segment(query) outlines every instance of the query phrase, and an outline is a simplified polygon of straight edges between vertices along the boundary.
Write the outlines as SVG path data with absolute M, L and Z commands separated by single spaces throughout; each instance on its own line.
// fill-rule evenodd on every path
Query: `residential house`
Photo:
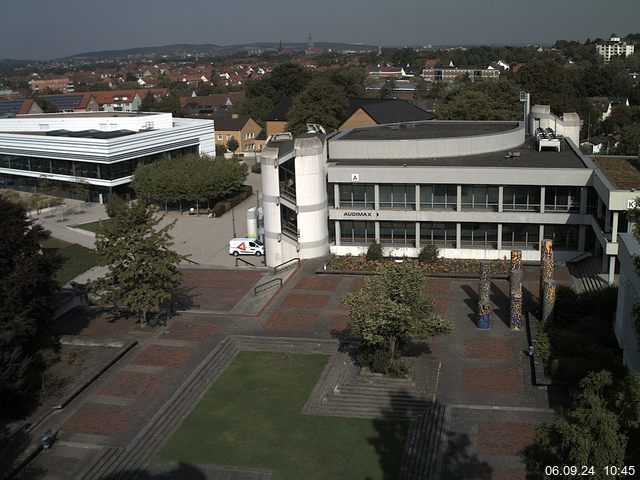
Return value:
M 344 131 L 356 127 L 362 127 L 385 124 L 431 120 L 435 118 L 435 115 L 404 100 L 396 99 L 362 98 L 352 98 L 349 102 L 349 108 L 347 112 L 347 118 L 339 128 L 338 131 Z
M 605 121 L 611 114 L 614 106 L 630 106 L 628 98 L 620 97 L 589 97 L 591 104 L 600 110 L 601 114 L 600 120 Z
M 61 112 L 65 113 L 88 112 L 99 112 L 99 105 L 92 92 L 77 92 L 79 93 L 74 93 L 50 95 L 43 95 L 39 97 L 53 105 Z
M 235 106 L 239 105 L 245 100 L 245 96 L 244 92 L 231 92 L 222 94 L 215 94 L 207 96 L 201 96 L 181 97 L 180 101 L 184 112 L 188 115 L 198 116 L 205 115 L 211 115 L 222 110 L 229 110 Z
M 266 117 L 266 136 L 268 137 L 276 133 L 281 133 L 286 131 L 286 126 L 288 121 L 287 116 L 289 111 L 293 104 L 291 97 L 284 97 L 272 110 Z
M 29 87 L 32 91 L 37 93 L 44 92 L 48 90 L 67 92 L 73 92 L 74 90 L 73 86 L 70 82 L 68 77 L 63 77 L 54 78 L 46 79 L 33 79 L 28 82 Z
M 213 117 L 215 129 L 215 143 L 226 147 L 228 142 L 232 137 L 236 139 L 239 145 L 237 153 L 256 152 L 255 140 L 262 129 L 259 124 L 248 116 L 233 114 L 229 116 L 217 116 Z
M 38 105 L 33 99 L 7 99 L 5 100 L 0 100 L 0 117 L 5 116 L 10 116 L 28 114 L 39 114 L 43 113 L 42 109 Z

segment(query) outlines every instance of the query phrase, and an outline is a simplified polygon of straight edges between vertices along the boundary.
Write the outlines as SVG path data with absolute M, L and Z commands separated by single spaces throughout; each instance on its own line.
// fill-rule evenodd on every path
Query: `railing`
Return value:
M 294 258 L 290 260 L 274 267 L 274 274 L 276 274 L 279 272 L 284 271 L 290 268 L 294 268 L 294 262 L 296 267 L 300 265 L 300 259 L 298 258 Z
M 255 296 L 259 293 L 275 286 L 279 287 L 278 288 L 282 287 L 283 282 L 281 278 L 275 278 L 273 279 L 268 281 L 255 287 L 254 290 L 254 296 Z
M 250 262 L 247 261 L 241 258 L 237 257 L 235 257 L 235 266 L 238 267 L 238 262 L 241 262 L 249 266 L 256 266 Z
M 199 263 L 189 259 L 190 258 L 187 258 L 183 259 L 190 263 L 198 265 L 200 265 Z

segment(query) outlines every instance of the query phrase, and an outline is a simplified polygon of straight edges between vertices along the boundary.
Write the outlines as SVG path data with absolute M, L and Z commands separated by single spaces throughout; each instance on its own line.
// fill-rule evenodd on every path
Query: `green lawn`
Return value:
M 86 230 L 95 233 L 97 233 L 101 227 L 108 224 L 111 220 L 112 219 L 106 218 L 108 219 L 104 219 L 88 223 L 76 225 L 75 224 L 74 228 L 78 228 Z
M 64 258 L 64 262 L 57 275 L 57 280 L 63 285 L 79 275 L 83 273 L 98 264 L 98 255 L 94 250 L 75 244 L 70 243 L 54 238 L 48 238 L 42 245 L 43 249 L 55 249 L 59 255 Z
M 160 458 L 194 464 L 213 464 L 273 471 L 273 480 L 294 479 L 373 479 L 396 478 L 398 474 L 409 422 L 309 416 L 302 415 L 303 407 L 328 360 L 324 355 L 283 354 L 262 352 L 241 352 L 173 435 L 159 453 Z

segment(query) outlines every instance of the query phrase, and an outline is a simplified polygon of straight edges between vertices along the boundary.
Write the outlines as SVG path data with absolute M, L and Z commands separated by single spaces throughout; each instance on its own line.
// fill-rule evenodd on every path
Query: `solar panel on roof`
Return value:
M 23 104 L 24 100 L 2 100 L 0 103 L 0 114 L 13 113 L 17 114 Z
M 60 109 L 65 109 L 74 108 L 78 106 L 82 100 L 84 96 L 82 95 L 71 95 L 69 96 L 64 96 L 60 97 L 56 96 L 44 96 L 43 98 L 50 103 L 51 103 Z

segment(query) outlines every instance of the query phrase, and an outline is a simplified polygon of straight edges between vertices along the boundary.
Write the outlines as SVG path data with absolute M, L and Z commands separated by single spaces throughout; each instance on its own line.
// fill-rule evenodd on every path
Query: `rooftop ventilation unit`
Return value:
M 311 123 L 307 123 L 306 125 L 307 129 L 307 133 L 317 133 L 326 134 L 326 130 L 319 124 Z
M 559 152 L 561 149 L 560 137 L 555 133 L 553 129 L 549 128 L 545 129 L 541 128 L 537 128 L 535 134 L 537 150 L 540 151 L 544 148 L 551 148 Z
M 292 140 L 293 136 L 291 132 L 284 132 L 282 133 L 278 133 L 270 135 L 267 139 L 266 143 L 288 140 Z

